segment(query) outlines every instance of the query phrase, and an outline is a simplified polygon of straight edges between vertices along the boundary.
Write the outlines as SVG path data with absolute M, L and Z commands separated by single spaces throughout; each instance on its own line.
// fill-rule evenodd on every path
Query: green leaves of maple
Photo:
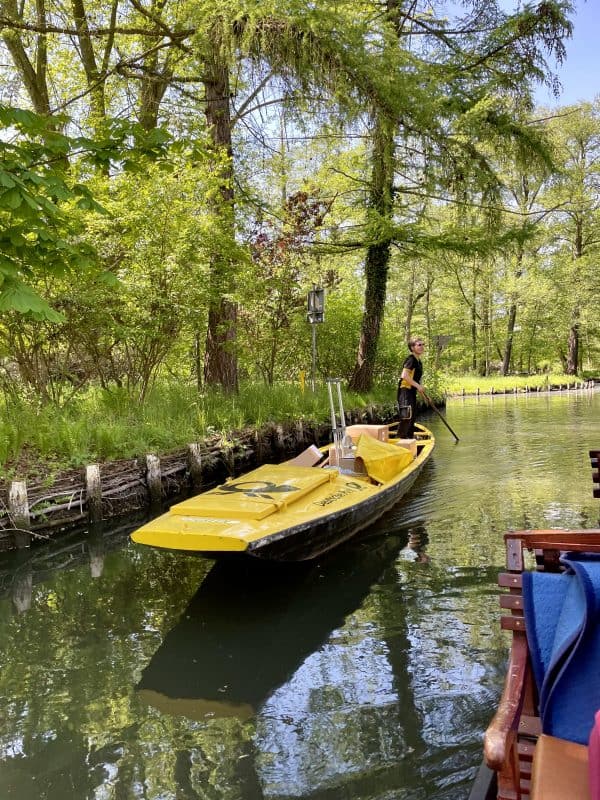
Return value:
M 56 129 L 56 125 L 67 120 L 48 119 L 23 109 L 0 106 L 0 311 L 11 310 L 35 315 L 53 321 L 61 320 L 63 316 L 51 309 L 35 287 L 36 281 L 46 276 L 87 269 L 95 262 L 96 252 L 86 241 L 85 230 L 80 211 L 106 213 L 85 184 L 74 179 L 77 173 L 116 165 L 120 170 L 135 171 L 143 169 L 144 160 L 159 158 L 165 151 L 170 137 L 161 128 L 146 132 L 138 125 L 122 120 L 112 120 L 106 123 L 104 134 L 100 138 L 72 137 Z

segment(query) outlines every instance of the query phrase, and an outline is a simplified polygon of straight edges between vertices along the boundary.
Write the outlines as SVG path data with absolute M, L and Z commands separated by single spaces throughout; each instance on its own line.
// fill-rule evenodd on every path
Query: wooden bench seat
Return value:
M 590 800 L 590 794 L 588 770 L 588 748 L 584 745 L 578 744 L 562 739 L 542 734 L 536 744 L 531 783 L 530 800 Z

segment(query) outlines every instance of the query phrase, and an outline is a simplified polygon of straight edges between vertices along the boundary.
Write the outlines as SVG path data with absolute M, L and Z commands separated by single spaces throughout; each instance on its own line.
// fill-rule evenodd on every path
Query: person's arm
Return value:
M 402 372 L 401 379 L 412 387 L 416 389 L 419 393 L 423 394 L 424 388 L 421 384 L 415 381 L 411 376 L 411 372 L 408 368 L 404 368 Z

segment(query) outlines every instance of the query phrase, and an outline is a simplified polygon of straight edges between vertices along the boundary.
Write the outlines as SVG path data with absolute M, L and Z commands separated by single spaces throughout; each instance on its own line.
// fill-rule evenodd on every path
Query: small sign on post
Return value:
M 323 288 L 313 285 L 313 289 L 308 292 L 308 310 L 307 315 L 308 321 L 312 324 L 320 323 L 324 322 L 324 307 L 325 291 Z
M 453 335 L 437 335 L 434 337 L 435 345 L 435 370 L 437 371 L 439 367 L 441 355 L 443 350 L 453 341 L 454 337 Z
M 324 310 L 325 290 L 313 284 L 313 289 L 308 292 L 307 301 L 307 318 L 312 328 L 312 360 L 311 383 L 312 391 L 315 392 L 316 354 L 316 324 L 324 322 Z

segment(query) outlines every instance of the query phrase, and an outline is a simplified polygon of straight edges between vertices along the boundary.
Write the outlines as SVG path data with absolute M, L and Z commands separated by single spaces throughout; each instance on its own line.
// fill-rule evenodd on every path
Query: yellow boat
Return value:
M 205 492 L 172 506 L 168 512 L 142 526 L 131 535 L 133 542 L 167 549 L 198 552 L 212 557 L 241 552 L 257 558 L 278 561 L 301 561 L 314 558 L 342 543 L 370 524 L 394 505 L 411 487 L 431 455 L 435 445 L 434 437 L 426 427 L 416 425 L 415 439 L 406 440 L 389 438 L 389 425 L 344 425 L 343 429 L 334 432 L 335 443 L 324 448 L 310 447 L 296 458 L 281 464 L 267 464 Z

